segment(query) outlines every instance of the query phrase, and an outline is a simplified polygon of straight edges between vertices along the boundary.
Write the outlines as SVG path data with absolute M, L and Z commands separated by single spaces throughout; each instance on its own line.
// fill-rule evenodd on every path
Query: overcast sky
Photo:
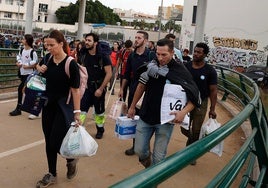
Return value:
M 161 0 L 99 0 L 102 4 L 111 8 L 120 8 L 126 10 L 132 9 L 138 12 L 142 12 L 151 14 L 153 15 L 157 15 L 158 11 L 158 7 L 161 6 Z M 171 6 L 172 4 L 176 4 L 183 5 L 184 0 L 163 0 L 163 6 Z M 75 0 L 60 0 L 63 1 L 71 2 L 75 3 L 77 1 Z

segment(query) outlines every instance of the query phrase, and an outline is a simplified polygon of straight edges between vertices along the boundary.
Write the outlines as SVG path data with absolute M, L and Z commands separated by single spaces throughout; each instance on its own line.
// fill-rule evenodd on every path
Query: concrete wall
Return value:
M 205 23 L 204 40 L 211 48 L 209 59 L 214 62 L 232 66 L 241 66 L 246 67 L 257 64 L 260 65 L 265 65 L 267 61 L 268 49 L 268 25 L 264 20 L 268 17 L 268 13 L 267 9 L 268 5 L 268 0 L 258 0 L 257 2 L 249 0 L 238 0 L 234 1 L 228 0 L 224 1 L 220 0 L 207 1 L 207 11 Z M 189 48 L 190 41 L 193 41 L 194 31 L 194 26 L 191 26 L 193 5 L 196 5 L 197 0 L 187 0 L 184 4 L 183 25 L 182 23 L 181 42 L 182 48 Z

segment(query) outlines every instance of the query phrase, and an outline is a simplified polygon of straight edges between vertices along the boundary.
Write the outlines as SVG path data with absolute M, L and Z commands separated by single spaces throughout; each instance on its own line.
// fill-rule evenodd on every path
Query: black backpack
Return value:
M 33 61 L 33 55 L 34 49 L 32 49 L 30 53 L 30 57 Z M 21 55 L 24 48 L 21 48 L 20 51 L 20 55 Z

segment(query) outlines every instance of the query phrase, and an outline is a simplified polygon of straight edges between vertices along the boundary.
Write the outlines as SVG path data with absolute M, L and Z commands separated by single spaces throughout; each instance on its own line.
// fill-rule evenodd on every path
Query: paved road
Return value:
M 8 116 L 8 112 L 12 110 L 16 104 L 16 99 L 4 100 L 0 101 L 0 130 L 1 134 L 0 151 L 0 188 L 18 188 L 16 187 L 28 188 L 35 187 L 35 183 L 47 172 L 47 167 L 45 153 L 44 137 L 41 128 L 41 120 L 27 120 L 28 114 L 24 112 L 21 116 L 13 117 Z M 72 181 L 68 181 L 65 177 L 66 171 L 65 161 L 60 155 L 58 158 L 58 179 L 57 184 L 50 187 L 55 188 L 105 188 L 143 169 L 143 167 L 139 164 L 137 156 L 125 156 L 123 151 L 131 145 L 132 140 L 120 140 L 114 136 L 114 130 L 115 122 L 107 117 L 104 138 L 98 141 L 99 147 L 97 154 L 95 156 L 80 159 L 78 166 L 79 169 L 77 177 Z M 240 146 L 243 142 L 243 134 L 242 130 L 238 130 L 229 137 L 224 143 L 224 152 L 222 158 L 212 153 L 208 153 L 198 160 L 196 166 L 188 166 L 181 172 L 175 175 L 164 183 L 158 186 L 161 188 L 178 188 L 182 187 L 193 188 L 203 187 L 229 160 L 231 156 Z M 186 138 L 180 133 L 178 125 L 174 130 L 168 150 L 168 156 L 185 147 Z M 216 111 L 218 114 L 218 121 L 223 123 L 230 119 L 232 115 L 218 104 Z M 96 131 L 95 126 L 91 118 L 91 112 L 89 112 L 87 120 L 86 128 L 89 133 L 94 136 Z M 109 110 L 112 101 L 116 100 L 116 96 L 112 96 L 110 104 L 108 108 Z

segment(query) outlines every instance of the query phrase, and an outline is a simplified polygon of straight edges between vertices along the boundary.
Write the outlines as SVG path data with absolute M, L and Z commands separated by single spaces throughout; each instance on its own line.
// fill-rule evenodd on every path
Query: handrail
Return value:
M 19 82 L 18 73 L 18 68 L 15 64 L 16 58 L 16 56 L 19 51 L 19 49 L 5 48 L 0 48 L 0 91 L 4 89 L 13 88 L 19 87 L 18 86 Z M 40 57 L 41 51 L 39 50 L 37 50 L 38 57 Z
M 243 173 L 245 174 L 241 182 L 240 187 L 246 187 L 250 184 L 253 184 L 257 187 L 264 186 L 268 186 L 268 174 L 267 170 L 268 152 L 268 134 L 267 119 L 260 97 L 260 93 L 257 84 L 252 80 L 240 73 L 234 71 L 230 69 L 219 66 L 215 66 L 216 70 L 220 70 L 219 78 L 223 80 L 218 87 L 224 91 L 224 101 L 231 95 L 240 99 L 242 94 L 242 100 L 237 100 L 244 108 L 232 119 L 227 122 L 214 132 L 168 157 L 159 163 L 141 171 L 109 187 L 112 188 L 134 188 L 153 187 L 159 184 L 178 172 L 188 165 L 192 161 L 197 159 L 203 155 L 223 140 L 237 129 L 249 118 L 252 126 L 252 131 L 241 148 L 233 157 L 229 162 L 207 185 L 207 187 L 230 187 L 233 182 L 244 165 L 247 165 L 247 170 Z M 249 175 L 253 170 L 253 163 L 255 157 L 258 161 L 260 174 L 256 180 L 251 179 Z M 231 77 L 237 77 L 234 81 L 238 81 L 239 85 L 227 79 L 231 73 Z M 248 166 L 245 162 L 249 157 L 251 161 Z

